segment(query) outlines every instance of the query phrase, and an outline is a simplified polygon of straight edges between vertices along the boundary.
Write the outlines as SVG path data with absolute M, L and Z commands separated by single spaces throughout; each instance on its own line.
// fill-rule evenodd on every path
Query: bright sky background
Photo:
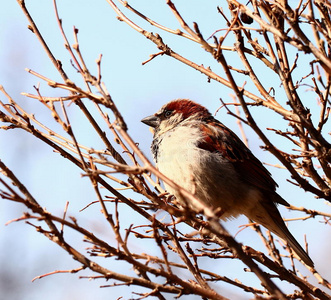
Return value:
M 68 37 L 73 45 L 72 26 L 79 29 L 80 46 L 86 62 L 91 71 L 96 74 L 96 58 L 103 53 L 102 68 L 103 80 L 115 102 L 126 119 L 130 129 L 129 133 L 148 155 L 152 137 L 147 127 L 139 122 L 142 118 L 153 113 L 165 103 L 174 98 L 189 98 L 203 104 L 214 113 L 221 104 L 219 98 L 231 103 L 231 91 L 214 82 L 208 83 L 205 76 L 166 56 L 158 57 L 142 67 L 142 62 L 147 60 L 150 54 L 159 52 L 154 45 L 123 22 L 118 21 L 114 12 L 106 1 L 73 0 L 69 1 L 60 0 L 57 5 Z M 22 222 L 4 226 L 7 221 L 21 216 L 25 210 L 23 206 L 0 200 L 0 289 L 7 299 L 33 300 L 78 299 L 115 299 L 123 295 L 125 299 L 130 297 L 131 288 L 99 288 L 104 282 L 78 279 L 79 275 L 59 274 L 30 283 L 33 277 L 52 271 L 70 269 L 78 266 L 63 250 Z M 95 231 L 105 234 L 98 221 L 102 217 L 97 208 L 81 213 L 77 211 L 96 198 L 86 178 L 80 179 L 81 171 L 72 166 L 35 138 L 19 131 L 0 131 L 0 157 L 29 189 L 42 206 L 60 215 L 66 201 L 70 201 L 70 214 L 86 220 L 93 219 L 90 214 L 95 211 Z M 41 84 L 42 91 L 48 96 L 60 96 L 61 92 L 48 87 L 37 78 L 27 73 L 23 68 L 29 68 L 49 78 L 62 81 L 35 37 L 27 28 L 27 21 L 16 1 L 4 1 L 0 14 L 0 83 L 15 100 L 42 121 L 54 125 L 48 112 L 36 101 L 20 96 L 21 91 L 34 93 L 33 85 Z M 52 1 L 26 1 L 26 5 L 55 56 L 62 61 L 65 69 L 75 81 L 82 82 L 70 65 L 69 58 L 56 22 Z M 320 222 L 310 220 L 290 225 L 290 230 L 302 245 L 304 233 L 308 233 L 310 254 L 322 275 L 330 275 L 329 266 L 324 263 L 330 260 L 330 230 Z M 205 36 L 211 35 L 215 30 L 222 27 L 220 17 L 216 10 L 219 1 L 190 1 L 190 5 L 184 0 L 174 2 L 190 26 L 194 20 L 200 25 L 200 29 Z M 311 194 L 299 191 L 285 180 L 290 176 L 285 171 L 269 168 L 280 187 L 278 192 L 292 204 L 319 210 L 328 210 L 321 200 L 316 201 Z M 166 34 L 139 21 L 146 29 L 160 33 L 166 43 L 174 45 L 173 50 L 205 66 L 211 65 L 213 70 L 221 72 L 221 67 L 214 64 L 209 54 L 192 42 Z M 167 26 L 176 29 L 179 25 L 163 1 L 144 1 L 129 2 L 146 15 Z M 88 135 L 88 126 L 80 121 L 82 117 L 77 113 L 72 113 L 72 123 L 81 125 L 74 128 L 81 141 L 88 146 L 101 145 L 94 136 Z M 246 127 L 251 150 L 263 161 L 278 162 L 260 149 L 261 141 Z M 253 112 L 263 127 L 277 126 L 278 120 L 265 111 L 257 110 Z M 227 115 L 225 109 L 221 109 L 216 117 L 239 134 L 235 119 Z M 235 234 L 239 226 L 247 221 L 243 217 L 225 224 L 226 228 Z M 259 240 L 250 241 L 251 234 L 246 230 L 237 236 L 238 241 L 250 243 L 254 247 Z M 292 218 L 301 214 L 289 214 L 285 208 L 281 208 L 282 215 Z M 219 264 L 219 268 L 233 268 L 230 262 Z M 238 290 L 226 292 L 228 297 L 235 296 Z M 247 295 L 240 292 L 240 296 L 243 300 Z M 234 55 L 233 65 L 238 64 Z M 5 101 L 5 97 L 0 94 L 0 99 Z

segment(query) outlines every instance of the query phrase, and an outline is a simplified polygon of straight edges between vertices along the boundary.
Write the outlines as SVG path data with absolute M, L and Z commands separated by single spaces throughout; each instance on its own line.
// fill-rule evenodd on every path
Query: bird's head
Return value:
M 174 100 L 166 104 L 156 113 L 141 120 L 145 124 L 153 127 L 158 134 L 161 134 L 168 131 L 172 129 L 181 123 L 190 121 L 201 120 L 211 117 L 210 112 L 204 107 L 190 100 L 186 99 L 177 99 L 179 100 Z

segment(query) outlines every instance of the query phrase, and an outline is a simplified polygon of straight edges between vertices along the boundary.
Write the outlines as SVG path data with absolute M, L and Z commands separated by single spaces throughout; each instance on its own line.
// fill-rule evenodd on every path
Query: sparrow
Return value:
M 156 165 L 160 172 L 185 189 L 190 192 L 208 206 L 222 213 L 220 218 L 224 220 L 237 217 L 242 214 L 255 222 L 260 224 L 287 242 L 306 265 L 313 267 L 314 263 L 290 232 L 284 222 L 277 208 L 278 203 L 289 207 L 289 203 L 276 192 L 277 183 L 273 180 L 270 173 L 245 145 L 234 132 L 213 117 L 211 113 L 204 106 L 187 99 L 178 99 L 165 104 L 158 112 L 141 120 L 145 124 L 155 129 L 151 149 Z M 174 195 L 183 206 L 187 205 L 186 200 L 175 190 L 165 184 L 167 191 Z

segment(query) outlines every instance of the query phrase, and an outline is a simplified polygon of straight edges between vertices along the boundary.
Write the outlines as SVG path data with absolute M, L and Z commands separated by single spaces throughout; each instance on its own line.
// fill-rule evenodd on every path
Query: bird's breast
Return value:
M 183 126 L 170 131 L 163 134 L 158 143 L 157 148 L 157 166 L 162 173 L 209 205 L 222 208 L 229 213 L 224 216 L 234 216 L 238 215 L 239 207 L 243 206 L 251 206 L 255 201 L 255 197 L 251 197 L 253 191 L 246 185 L 241 180 L 231 162 L 222 157 L 220 153 L 207 151 L 198 147 L 199 142 L 202 137 L 198 128 Z M 169 192 L 180 198 L 180 195 L 166 185 Z

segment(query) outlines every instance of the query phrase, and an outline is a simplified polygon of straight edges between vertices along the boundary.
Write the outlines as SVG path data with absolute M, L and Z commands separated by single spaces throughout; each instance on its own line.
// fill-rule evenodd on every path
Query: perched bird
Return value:
M 179 99 L 167 103 L 154 115 L 144 118 L 142 122 L 154 128 L 154 136 L 151 148 L 158 169 L 165 175 L 193 194 L 202 201 L 213 208 L 220 209 L 222 213 L 221 218 L 225 219 L 236 217 L 241 214 L 260 224 L 287 242 L 297 254 L 308 266 L 313 267 L 313 262 L 289 231 L 282 218 L 277 208 L 277 204 L 289 205 L 276 191 L 277 184 L 272 178 L 270 173 L 237 136 L 237 135 L 213 117 L 206 108 L 192 101 L 185 99 Z M 166 185 L 167 190 L 176 196 L 179 203 L 185 203 L 180 194 Z

